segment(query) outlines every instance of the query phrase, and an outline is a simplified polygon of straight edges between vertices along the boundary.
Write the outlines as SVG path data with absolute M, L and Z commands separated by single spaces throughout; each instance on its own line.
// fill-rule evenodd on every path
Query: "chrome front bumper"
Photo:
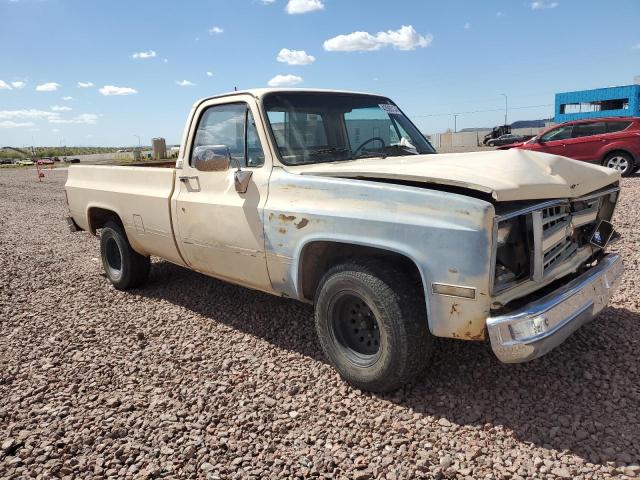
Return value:
M 613 292 L 619 284 L 623 271 L 623 262 L 618 254 L 608 254 L 601 259 L 597 265 L 562 287 L 540 299 L 506 315 L 489 317 L 486 322 L 493 351 L 500 361 L 507 363 L 525 362 L 544 355 L 560 344 L 577 329 L 594 318 L 607 304 Z

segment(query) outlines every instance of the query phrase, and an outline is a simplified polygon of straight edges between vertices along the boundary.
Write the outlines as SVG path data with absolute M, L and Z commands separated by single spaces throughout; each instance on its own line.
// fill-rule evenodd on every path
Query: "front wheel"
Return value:
M 140 285 L 146 281 L 148 277 L 150 268 L 150 258 L 139 254 L 133 250 L 121 226 L 114 222 L 109 221 L 105 225 L 101 233 L 101 255 L 104 269 L 107 277 L 115 287 L 120 290 L 126 290 Z
M 622 176 L 629 176 L 634 172 L 635 168 L 634 162 L 633 158 L 629 154 L 622 152 L 613 152 L 606 157 L 603 163 L 603 165 L 607 167 L 612 168 L 620 172 Z
M 325 274 L 320 284 L 315 303 L 316 328 L 322 348 L 331 363 L 345 380 L 360 389 L 377 392 L 383 392 L 395 390 L 415 377 L 426 367 L 432 349 L 431 336 L 428 330 L 426 313 L 423 294 L 407 276 L 386 264 L 375 261 L 355 261 L 336 266 Z

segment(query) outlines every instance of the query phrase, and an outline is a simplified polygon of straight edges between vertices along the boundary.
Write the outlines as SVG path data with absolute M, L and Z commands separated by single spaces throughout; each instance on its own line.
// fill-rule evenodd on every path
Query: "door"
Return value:
M 546 153 L 557 155 L 567 156 L 566 150 L 567 146 L 567 142 L 571 139 L 572 125 L 564 125 L 551 130 L 541 136 L 534 150 Z
M 256 121 L 260 116 L 254 100 L 247 96 L 237 95 L 230 98 L 209 101 L 197 108 L 194 118 L 198 120 L 192 124 L 182 169 L 177 171 L 178 176 L 173 208 L 179 245 L 187 263 L 193 269 L 216 277 L 262 290 L 271 291 L 271 283 L 268 276 L 264 245 L 263 209 L 268 193 L 268 182 L 271 169 L 271 158 L 266 156 L 262 145 L 268 145 L 262 128 L 257 128 Z M 212 145 L 228 147 L 233 164 L 225 171 L 199 171 L 194 165 L 195 157 Z M 246 172 L 252 172 L 245 194 L 236 191 L 235 176 L 238 164 Z
M 598 121 L 600 122 L 593 122 L 581 123 L 574 125 L 572 132 L 572 139 L 567 144 L 567 156 L 576 160 L 591 161 L 599 160 L 598 152 L 606 141 L 606 122 Z

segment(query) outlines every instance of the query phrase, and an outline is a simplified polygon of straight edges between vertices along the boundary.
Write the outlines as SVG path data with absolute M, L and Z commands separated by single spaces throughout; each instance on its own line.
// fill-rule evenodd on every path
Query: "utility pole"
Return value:
M 508 119 L 507 121 L 508 115 L 508 98 L 506 94 L 502 93 L 500 95 L 504 96 L 505 100 L 505 114 L 504 125 L 507 125 L 508 123 Z
M 457 131 L 457 116 L 460 114 L 453 114 L 454 118 L 454 133 L 458 132 Z
M 141 148 L 141 143 L 140 136 L 135 134 L 132 136 L 137 137 L 138 141 L 138 148 Z

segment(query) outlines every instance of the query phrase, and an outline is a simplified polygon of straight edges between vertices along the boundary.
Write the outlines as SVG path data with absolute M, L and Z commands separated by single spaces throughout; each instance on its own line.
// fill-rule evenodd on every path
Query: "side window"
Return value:
M 606 133 L 606 126 L 604 122 L 595 122 L 591 123 L 586 123 L 574 125 L 572 136 L 574 138 L 584 137 L 603 134 Z
M 552 130 L 544 134 L 540 139 L 542 142 L 546 142 L 559 140 L 563 140 L 571 138 L 571 133 L 574 126 L 569 125 L 563 126 Z
M 607 133 L 613 133 L 622 131 L 626 129 L 631 123 L 632 122 L 624 121 L 613 121 L 609 122 L 605 122 L 607 123 Z
M 261 167 L 264 163 L 264 154 L 258 134 L 256 125 L 252 114 L 245 103 L 237 103 L 209 107 L 202 116 L 197 128 L 192 149 L 191 161 L 193 166 L 193 161 L 209 147 L 223 145 L 229 148 L 232 158 L 243 166 L 254 167 Z
M 236 160 L 244 164 L 245 149 L 245 123 L 247 107 L 245 103 L 237 103 L 233 104 L 220 105 L 209 107 L 202 116 L 199 122 L 192 149 L 191 161 L 193 166 L 193 161 L 208 147 L 216 145 L 223 145 L 229 148 L 232 157 Z
M 247 110 L 247 156 L 246 167 L 259 167 L 264 165 L 265 156 L 262 148 L 254 118 L 251 110 Z

